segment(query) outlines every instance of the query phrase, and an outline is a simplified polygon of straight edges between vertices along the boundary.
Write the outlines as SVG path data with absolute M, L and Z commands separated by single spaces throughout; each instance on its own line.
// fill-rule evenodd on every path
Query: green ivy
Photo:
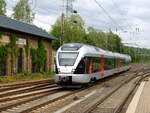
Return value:
M 2 62 L 6 59 L 8 52 L 7 46 L 1 45 L 0 48 L 0 62 Z
M 37 50 L 37 54 L 38 62 L 41 72 L 43 69 L 46 58 L 46 53 L 44 43 L 42 40 L 39 42 L 39 48 Z
M 9 53 L 16 54 L 16 49 L 17 51 L 16 46 L 16 44 L 17 38 L 14 34 L 10 34 L 10 38 L 9 36 L 10 40 L 11 41 L 7 44 L 5 45 L 0 45 L 0 60 L 1 62 L 4 58 L 5 60 L 5 58 Z M 2 33 L 0 31 L 0 37 L 2 37 Z
M 39 42 L 39 46 L 38 49 L 33 49 L 32 47 L 30 51 L 32 58 L 32 63 L 34 64 L 35 68 L 35 70 L 40 70 L 38 71 L 43 72 L 43 69 L 46 58 L 46 53 L 44 43 L 41 39 Z
M 9 35 L 10 43 L 8 45 L 10 46 L 8 47 L 12 47 L 16 46 L 16 41 L 17 43 L 18 39 L 15 34 L 11 34 Z
M 35 64 L 37 63 L 37 50 L 32 48 L 31 47 L 30 53 L 32 57 L 32 63 Z
M 12 34 L 9 35 L 10 42 L 8 44 L 4 45 L 0 45 L 0 64 L 3 64 L 5 62 L 8 55 L 9 53 L 11 56 L 11 60 L 12 58 L 11 62 L 13 63 L 16 58 L 15 57 L 17 56 L 18 50 L 16 44 L 17 39 L 16 35 Z M 3 73 L 3 71 L 2 73 L 3 68 L 4 67 L 0 66 L 0 75 Z M 1 33 L 0 33 L 0 37 L 1 39 L 3 34 Z M 14 66 L 10 67 L 13 68 L 13 67 Z

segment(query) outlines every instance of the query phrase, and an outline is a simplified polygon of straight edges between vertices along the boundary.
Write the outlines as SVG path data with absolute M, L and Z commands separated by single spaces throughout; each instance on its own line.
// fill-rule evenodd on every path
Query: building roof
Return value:
M 17 21 L 13 19 L 7 18 L 9 17 L 1 16 L 0 17 L 0 28 L 11 30 L 14 30 L 22 33 L 26 33 L 27 34 L 36 36 L 45 38 L 53 40 L 55 39 L 55 37 L 51 35 L 47 32 L 43 30 L 42 29 L 37 27 L 37 26 L 29 24 L 23 22 Z

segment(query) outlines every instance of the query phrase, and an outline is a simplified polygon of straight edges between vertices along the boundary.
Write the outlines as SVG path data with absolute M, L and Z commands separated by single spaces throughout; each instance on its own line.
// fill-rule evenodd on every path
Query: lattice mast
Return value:
M 66 2 L 66 17 L 68 18 L 73 12 L 73 4 L 74 0 L 65 0 Z

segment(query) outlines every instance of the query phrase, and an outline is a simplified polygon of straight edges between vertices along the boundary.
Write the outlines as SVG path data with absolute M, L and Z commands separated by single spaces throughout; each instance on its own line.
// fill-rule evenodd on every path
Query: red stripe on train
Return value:
M 121 59 L 117 58 L 117 62 L 118 72 L 120 71 L 120 60 Z
M 100 65 L 101 63 L 100 70 L 100 76 L 104 76 L 104 56 L 101 56 L 100 59 Z
M 89 74 L 92 74 L 93 67 L 92 62 L 92 58 L 90 58 L 90 65 Z

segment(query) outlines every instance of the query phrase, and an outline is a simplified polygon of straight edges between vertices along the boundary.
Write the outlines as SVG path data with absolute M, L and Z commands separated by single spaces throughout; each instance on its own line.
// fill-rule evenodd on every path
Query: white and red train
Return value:
M 128 70 L 131 67 L 128 65 L 130 61 L 131 63 L 131 57 L 127 55 L 123 54 L 115 53 L 108 51 L 92 46 L 80 43 L 69 43 L 61 46 L 58 50 L 56 56 L 56 71 L 55 82 L 58 84 L 62 86 L 77 85 L 86 84 L 94 80 L 98 80 L 112 75 L 116 73 L 120 73 L 120 72 Z

